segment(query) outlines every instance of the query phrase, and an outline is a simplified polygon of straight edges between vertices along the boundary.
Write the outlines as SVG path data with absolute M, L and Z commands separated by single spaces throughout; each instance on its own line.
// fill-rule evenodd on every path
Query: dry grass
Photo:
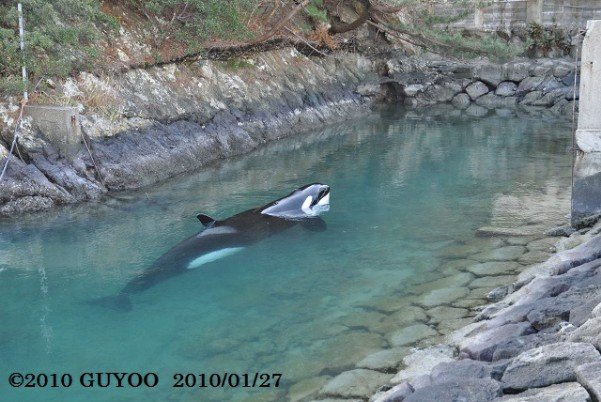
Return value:
M 310 35 L 310 39 L 314 41 L 322 44 L 332 50 L 339 48 L 339 43 L 330 35 L 328 31 L 328 27 L 324 24 L 319 24 L 316 28 Z

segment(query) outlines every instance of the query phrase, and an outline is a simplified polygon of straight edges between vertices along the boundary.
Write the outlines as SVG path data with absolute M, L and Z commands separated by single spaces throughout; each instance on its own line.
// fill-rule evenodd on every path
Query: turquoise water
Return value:
M 353 323 L 375 303 L 404 296 L 411 285 L 443 275 L 437 269 L 444 260 L 445 249 L 473 240 L 474 229 L 489 222 L 492 203 L 500 194 L 537 192 L 543 186 L 569 186 L 569 124 L 551 117 L 529 116 L 491 116 L 479 119 L 453 115 L 448 109 L 432 109 L 424 114 L 389 110 L 268 145 L 256 152 L 138 192 L 119 195 L 103 204 L 79 206 L 0 222 L 0 400 L 80 401 L 91 398 L 101 401 L 284 400 L 291 397 L 290 386 L 310 377 L 327 378 L 349 368 L 369 353 L 389 346 L 386 331 L 395 329 L 394 325 L 377 330 Z M 329 228 L 324 232 L 312 232 L 296 227 L 228 257 L 172 279 L 132 297 L 133 311 L 123 313 L 85 304 L 87 299 L 114 294 L 170 247 L 201 229 L 194 216 L 201 211 L 220 219 L 281 197 L 296 187 L 316 180 L 331 185 L 331 210 L 323 216 Z M 172 388 L 174 373 L 283 373 L 279 388 Z M 156 372 L 160 379 L 155 388 L 84 388 L 78 384 L 81 372 Z M 11 372 L 72 374 L 74 384 L 68 388 L 9 388 L 8 377 Z

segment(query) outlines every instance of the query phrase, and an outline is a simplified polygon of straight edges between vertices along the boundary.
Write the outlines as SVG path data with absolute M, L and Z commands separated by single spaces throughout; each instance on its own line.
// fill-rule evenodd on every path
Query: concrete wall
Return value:
M 441 15 L 457 15 L 463 11 L 469 12 L 466 18 L 450 25 L 456 28 L 491 30 L 507 30 L 518 27 L 525 27 L 532 22 L 548 26 L 556 25 L 565 28 L 585 28 L 587 20 L 596 19 L 601 19 L 601 1 L 597 0 L 493 0 L 488 6 L 481 8 L 476 7 L 478 2 L 458 5 L 452 0 L 436 3 L 431 9 Z
M 574 223 L 586 216 L 601 212 L 601 60 L 601 20 L 588 22 L 587 30 L 582 47 L 579 114 L 578 121 L 578 127 L 575 134 L 575 139 L 577 151 L 574 163 L 574 179 L 572 195 L 572 222 Z

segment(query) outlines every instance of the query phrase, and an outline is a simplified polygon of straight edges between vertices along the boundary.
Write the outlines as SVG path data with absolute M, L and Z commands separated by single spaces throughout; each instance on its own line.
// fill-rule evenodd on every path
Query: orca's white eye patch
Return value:
M 311 206 L 313 201 L 313 197 L 312 196 L 308 196 L 303 203 L 301 207 L 301 209 L 304 213 L 309 214 L 311 214 Z

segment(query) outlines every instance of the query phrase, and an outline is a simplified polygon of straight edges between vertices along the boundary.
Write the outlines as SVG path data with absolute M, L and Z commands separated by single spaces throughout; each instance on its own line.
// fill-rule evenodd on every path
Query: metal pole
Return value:
M 24 101 L 27 102 L 28 100 L 27 83 L 28 83 L 26 66 L 25 65 L 25 49 L 24 26 L 24 20 L 23 15 L 22 4 L 18 3 L 19 26 L 20 44 L 20 48 L 22 55 L 23 62 L 22 69 L 22 77 L 24 86 L 23 95 Z

